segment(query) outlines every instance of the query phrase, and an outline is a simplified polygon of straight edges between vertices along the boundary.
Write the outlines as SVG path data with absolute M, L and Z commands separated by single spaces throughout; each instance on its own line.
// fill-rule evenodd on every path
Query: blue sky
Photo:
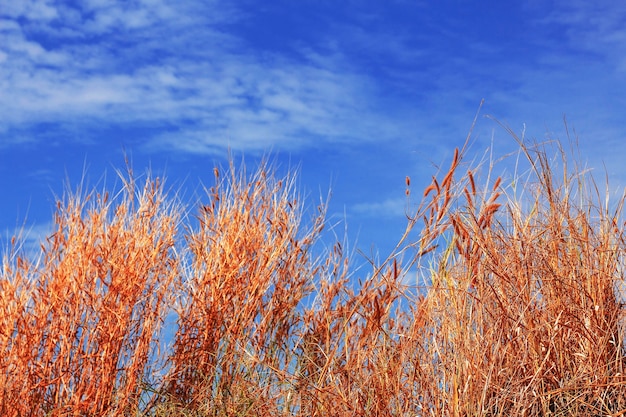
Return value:
M 299 166 L 301 191 L 307 194 L 312 206 L 332 188 L 330 221 L 346 220 L 352 244 L 368 254 L 373 247 L 385 254 L 404 228 L 405 176 L 410 175 L 416 194 L 428 182 L 436 164 L 448 164 L 455 146 L 462 146 L 482 98 L 484 102 L 473 137 L 470 155 L 481 155 L 492 142 L 497 155 L 515 149 L 515 142 L 489 115 L 531 138 L 565 138 L 563 115 L 579 136 L 581 153 L 588 165 L 608 172 L 614 185 L 623 183 L 626 178 L 626 6 L 623 2 L 567 0 L 515 2 L 409 1 L 313 1 L 193 0 L 69 1 L 21 0 L 3 3 L 0 12 L 0 226 L 5 242 L 25 220 L 35 238 L 50 229 L 55 195 L 61 195 L 67 179 L 76 186 L 85 172 L 89 185 L 115 182 L 114 168 L 124 167 L 124 149 L 131 157 L 136 172 L 166 173 L 169 185 L 180 189 L 183 197 L 193 202 L 201 182 L 211 185 L 213 165 L 225 163 L 228 147 L 252 165 L 264 154 L 272 153 L 282 168 Z

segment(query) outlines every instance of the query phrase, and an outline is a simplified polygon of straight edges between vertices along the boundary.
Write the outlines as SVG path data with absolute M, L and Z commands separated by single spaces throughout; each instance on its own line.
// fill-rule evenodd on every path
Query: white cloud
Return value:
M 58 16 L 56 8 L 52 5 L 53 1 L 27 0 L 18 1 L 8 2 L 2 6 L 2 13 L 13 18 L 18 18 L 23 17 L 32 20 L 39 20 L 48 21 L 52 20 Z
M 550 27 L 559 26 L 571 49 L 581 51 L 586 51 L 607 60 L 613 65 L 616 58 L 623 62 L 622 58 L 626 49 L 626 29 L 623 24 L 626 19 L 626 7 L 623 3 L 607 1 L 589 2 L 582 0 L 573 0 L 567 1 L 559 0 L 553 8 L 542 18 L 536 19 L 536 23 Z
M 235 19 L 237 14 L 220 3 L 196 4 L 186 10 L 196 12 L 192 16 L 161 1 L 117 3 L 95 1 L 85 2 L 80 10 L 32 0 L 29 7 L 14 8 L 0 30 L 10 40 L 1 52 L 9 63 L 0 68 L 0 81 L 5 92 L 0 99 L 0 107 L 5 109 L 0 129 L 18 137 L 17 128 L 43 122 L 102 123 L 112 124 L 139 123 L 176 128 L 155 138 L 154 147 L 168 147 L 183 150 L 206 150 L 223 143 L 226 137 L 232 137 L 234 146 L 270 147 L 281 144 L 297 147 L 310 141 L 377 140 L 387 137 L 390 131 L 385 128 L 391 121 L 376 113 L 369 103 L 376 90 L 369 80 L 345 67 L 340 57 L 313 56 L 287 57 L 272 53 L 254 54 L 238 39 L 217 30 L 213 23 Z M 26 23 L 18 23 L 17 18 L 26 19 Z
M 367 217 L 375 217 L 394 218 L 403 219 L 406 217 L 407 209 L 407 200 L 403 198 L 391 198 L 381 201 L 355 204 L 352 209 L 354 213 Z
M 11 244 L 12 238 L 15 237 L 16 250 L 24 254 L 32 261 L 37 261 L 41 255 L 41 246 L 45 244 L 46 240 L 52 233 L 54 229 L 54 225 L 51 221 L 47 223 L 40 223 L 32 225 L 26 225 L 11 231 L 6 229 L 3 238 L 0 244 L 0 249 L 3 251 L 8 250 Z
M 220 1 L 193 1 L 174 6 L 163 0 L 117 2 L 89 0 L 77 6 L 42 0 L 13 2 L 0 10 L 0 35 L 6 40 L 0 47 L 0 111 L 0 142 L 19 142 L 39 133 L 28 128 L 43 123 L 82 125 L 86 131 L 98 131 L 98 124 L 125 126 L 139 124 L 162 131 L 157 136 L 142 139 L 152 149 L 175 149 L 186 152 L 210 153 L 227 144 L 236 149 L 299 148 L 310 145 L 400 140 L 461 142 L 481 98 L 487 98 L 486 112 L 495 109 L 495 117 L 520 116 L 511 123 L 525 122 L 540 129 L 547 123 L 558 130 L 563 112 L 582 125 L 599 127 L 600 120 L 587 117 L 590 102 L 594 113 L 609 114 L 615 102 L 605 100 L 607 92 L 592 91 L 603 64 L 582 67 L 567 51 L 556 51 L 536 40 L 542 48 L 513 62 L 476 60 L 476 56 L 495 58 L 499 50 L 492 42 L 461 40 L 472 53 L 451 58 L 448 51 L 437 46 L 426 50 L 419 37 L 402 26 L 389 31 L 382 25 L 374 34 L 366 30 L 368 21 L 332 24 L 331 31 L 316 38 L 317 44 L 302 44 L 296 54 L 255 50 L 227 29 L 230 24 L 248 16 L 233 3 Z M 572 27 L 567 33 L 571 43 L 591 49 L 598 41 L 607 60 L 613 59 L 617 68 L 626 61 L 610 51 L 626 51 L 624 30 L 617 23 L 623 14 L 618 10 L 610 13 L 576 2 L 529 24 L 549 25 L 550 21 Z M 614 119 L 601 127 L 611 134 L 621 132 Z M 368 67 L 370 57 L 378 67 L 375 76 Z M 608 92 L 612 91 L 609 81 L 604 84 Z M 362 62 L 351 55 L 355 50 Z

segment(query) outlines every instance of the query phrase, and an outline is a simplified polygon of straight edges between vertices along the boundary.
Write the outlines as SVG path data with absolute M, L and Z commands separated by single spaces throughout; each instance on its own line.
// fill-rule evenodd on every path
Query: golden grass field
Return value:
M 0 416 L 605 416 L 626 415 L 626 388 L 623 313 L 619 289 L 623 282 L 626 245 L 624 238 L 623 199 L 607 200 L 603 189 L 558 142 L 539 144 L 518 139 L 520 167 L 510 178 L 497 176 L 494 165 L 466 162 L 466 148 L 457 149 L 447 171 L 435 173 L 426 190 L 412 190 L 407 176 L 407 228 L 395 251 L 381 262 L 368 261 L 357 270 L 356 260 L 341 237 L 328 244 L 324 203 L 310 210 L 296 190 L 294 174 L 279 179 L 268 163 L 250 175 L 232 163 L 224 172 L 214 169 L 215 185 L 206 189 L 206 203 L 188 208 L 155 177 L 139 182 L 129 167 L 117 192 L 70 192 L 56 205 L 55 231 L 42 243 L 39 256 L 29 255 L 16 237 L 5 251 L 0 274 Z M 164 348 L 165 317 L 177 317 L 173 340 Z

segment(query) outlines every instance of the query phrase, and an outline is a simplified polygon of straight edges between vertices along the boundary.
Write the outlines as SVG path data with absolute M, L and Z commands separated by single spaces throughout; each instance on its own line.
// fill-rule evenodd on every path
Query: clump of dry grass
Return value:
M 140 191 L 130 176 L 115 205 L 106 195 L 74 195 L 58 207 L 57 230 L 43 247 L 41 262 L 32 262 L 15 249 L 5 255 L 0 283 L 0 407 L 5 415 L 145 415 L 400 416 L 621 415 L 626 409 L 626 391 L 621 299 L 615 292 L 624 279 L 623 197 L 613 204 L 604 197 L 590 176 L 557 145 L 529 143 L 517 138 L 529 170 L 509 178 L 492 177 L 496 167 L 466 164 L 466 147 L 456 150 L 448 171 L 433 177 L 416 207 L 411 206 L 410 178 L 406 179 L 408 199 L 407 228 L 392 254 L 360 277 L 352 268 L 346 242 L 338 240 L 320 259 L 313 252 L 324 225 L 324 203 L 309 223 L 303 222 L 303 206 L 291 175 L 279 180 L 265 163 L 251 177 L 231 164 L 225 176 L 215 169 L 215 186 L 207 190 L 208 203 L 199 207 L 195 226 L 180 221 L 180 209 L 165 200 L 160 182 L 149 179 Z M 155 354 L 162 318 L 174 308 L 178 318 L 172 349 Z M 157 358 L 165 367 L 161 378 L 150 377 Z
M 158 337 L 162 320 L 171 296 L 171 285 L 176 278 L 178 261 L 173 252 L 179 217 L 178 208 L 165 201 L 162 185 L 158 179 L 148 179 L 142 189 L 137 188 L 131 172 L 120 195 L 112 199 L 107 195 L 82 195 L 78 192 L 68 196 L 65 202 L 59 202 L 55 216 L 55 231 L 42 246 L 42 258 L 37 262 L 32 262 L 17 252 L 5 257 L 0 283 L 0 412 L 6 416 L 73 415 L 118 415 L 136 411 L 144 376 L 148 374 L 151 351 Z
M 164 391 L 168 402 L 180 405 L 182 409 L 202 411 L 207 415 L 263 414 L 279 408 L 290 409 L 288 373 L 294 362 L 294 342 L 301 320 L 301 301 L 313 291 L 313 278 L 317 271 L 309 250 L 322 229 L 325 208 L 322 204 L 308 231 L 301 224 L 302 203 L 295 192 L 293 176 L 278 180 L 264 163 L 253 176 L 248 179 L 244 170 L 237 171 L 232 163 L 224 179 L 215 169 L 216 185 L 208 191 L 209 203 L 202 206 L 198 215 L 199 227 L 185 235 L 191 259 L 183 283 L 178 289 L 181 304 L 177 312 L 179 319 L 172 354 L 169 358 L 171 369 L 166 379 Z
M 448 194 L 446 178 L 454 178 L 448 173 L 440 186 L 433 180 L 432 190 L 438 192 L 428 205 L 436 210 L 425 219 L 425 237 L 432 231 L 431 219 L 444 219 L 441 234 L 447 244 L 429 271 L 430 284 L 423 302 L 426 319 L 413 333 L 420 341 L 422 354 L 415 359 L 432 379 L 427 385 L 420 383 L 421 407 L 437 415 L 612 415 L 626 409 L 626 388 L 624 376 L 624 336 L 621 320 L 624 310 L 614 290 L 623 280 L 624 243 L 622 211 L 624 196 L 612 206 L 600 193 L 591 176 L 579 169 L 569 172 L 567 154 L 558 146 L 528 144 L 518 139 L 521 152 L 527 159 L 530 169 L 526 182 L 520 185 L 521 175 L 516 175 L 507 188 L 499 178 L 482 189 L 477 187 L 472 169 L 453 184 L 455 190 L 439 204 L 436 199 Z M 548 152 L 550 148 L 558 151 L 561 174 L 556 177 Z M 441 209 L 450 208 L 442 215 Z

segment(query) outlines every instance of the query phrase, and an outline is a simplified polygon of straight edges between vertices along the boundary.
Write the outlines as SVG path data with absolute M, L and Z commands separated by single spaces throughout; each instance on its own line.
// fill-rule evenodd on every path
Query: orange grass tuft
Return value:
M 190 410 L 220 410 L 227 414 L 250 410 L 269 410 L 279 405 L 290 408 L 285 393 L 276 389 L 282 385 L 288 391 L 290 381 L 284 378 L 295 362 L 294 342 L 301 320 L 300 303 L 314 290 L 312 277 L 317 272 L 309 250 L 322 229 L 325 206 L 320 206 L 320 214 L 313 222 L 310 231 L 301 227 L 301 206 L 295 193 L 293 178 L 276 179 L 266 165 L 262 165 L 254 176 L 248 179 L 244 170 L 238 173 L 231 162 L 230 177 L 217 184 L 209 193 L 210 204 L 198 215 L 199 228 L 189 232 L 186 238 L 191 259 L 184 282 L 178 290 L 180 296 L 179 327 L 170 359 L 172 368 L 166 380 L 165 389 L 167 398 Z
M 176 277 L 176 260 L 172 253 L 179 215 L 176 207 L 165 201 L 160 181 L 149 179 L 141 190 L 137 188 L 131 175 L 120 195 L 111 202 L 107 196 L 72 194 L 63 202 L 58 202 L 55 218 L 55 231 L 42 247 L 42 259 L 37 263 L 31 263 L 21 255 L 5 257 L 0 285 L 2 289 L 0 304 L 2 326 L 0 336 L 0 409 L 5 416 L 56 415 L 118 415 L 136 410 L 143 380 L 149 369 L 149 361 L 170 296 L 171 285 Z

